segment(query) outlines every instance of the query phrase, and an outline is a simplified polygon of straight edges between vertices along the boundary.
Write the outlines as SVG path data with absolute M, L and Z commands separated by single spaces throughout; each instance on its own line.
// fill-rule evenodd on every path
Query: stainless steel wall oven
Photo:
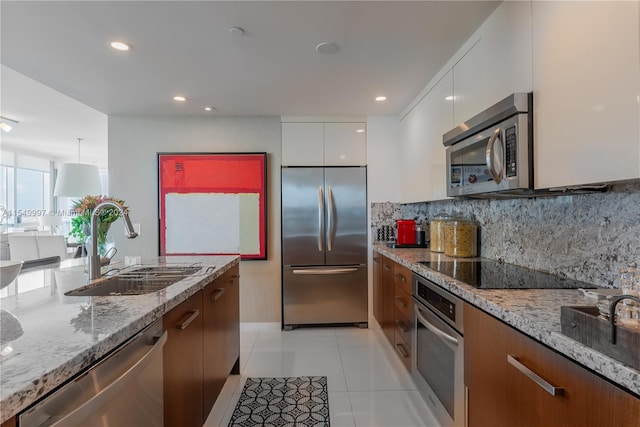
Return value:
M 420 275 L 413 274 L 414 324 L 412 339 L 412 376 L 419 390 L 425 398 L 443 427 L 458 426 L 465 426 L 465 397 L 463 371 L 464 363 L 464 346 L 462 318 L 463 314 L 463 301 Z

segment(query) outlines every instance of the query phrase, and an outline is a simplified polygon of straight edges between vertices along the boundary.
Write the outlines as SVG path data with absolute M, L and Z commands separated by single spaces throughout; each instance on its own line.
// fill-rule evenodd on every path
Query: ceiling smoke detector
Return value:
M 327 42 L 322 42 L 317 45 L 315 49 L 319 53 L 328 54 L 332 54 L 338 51 L 338 47 L 336 44 Z
M 243 28 L 239 27 L 231 27 L 229 30 L 230 33 L 234 36 L 241 36 L 245 34 L 245 30 Z

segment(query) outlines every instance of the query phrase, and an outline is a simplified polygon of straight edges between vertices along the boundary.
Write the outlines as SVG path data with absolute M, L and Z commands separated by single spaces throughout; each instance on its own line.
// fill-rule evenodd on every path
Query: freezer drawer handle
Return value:
M 50 426 L 59 426 L 76 424 L 84 419 L 90 414 L 103 405 L 137 378 L 137 374 L 147 366 L 155 354 L 161 351 L 168 338 L 168 331 L 164 332 L 144 356 L 140 359 L 124 373 L 101 391 L 82 404 L 71 413 L 65 415 Z
M 522 373 L 533 381 L 547 392 L 553 396 L 558 396 L 564 394 L 564 388 L 560 387 L 556 387 L 552 385 L 548 382 L 542 378 L 519 361 L 518 361 L 514 355 L 509 354 L 507 357 L 508 362 Z
M 325 275 L 342 274 L 346 274 L 355 272 L 359 269 L 356 268 L 340 268 L 336 269 L 325 269 L 319 270 L 321 269 L 305 270 L 293 270 L 293 274 L 300 275 Z

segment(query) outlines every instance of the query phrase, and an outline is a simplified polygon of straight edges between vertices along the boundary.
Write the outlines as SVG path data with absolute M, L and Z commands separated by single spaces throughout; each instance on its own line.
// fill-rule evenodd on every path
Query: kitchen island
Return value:
M 21 336 L 3 345 L 0 361 L 0 423 L 7 421 L 75 375 L 83 371 L 131 337 L 185 301 L 238 264 L 239 256 L 213 256 L 207 257 L 181 256 L 145 258 L 136 260 L 137 265 L 152 266 L 192 265 L 203 266 L 198 272 L 160 291 L 142 295 L 125 296 L 75 297 L 64 295 L 68 291 L 87 285 L 87 276 L 82 259 L 65 261 L 58 266 L 30 271 L 26 271 L 19 276 L 17 285 L 10 285 L 2 291 L 17 287 L 10 295 L 0 298 L 0 308 L 13 314 L 19 321 L 23 332 Z M 29 283 L 29 289 L 20 289 L 21 283 Z M 122 265 L 115 264 L 109 268 L 126 268 Z M 34 280 L 41 284 L 31 289 Z
M 383 255 L 435 283 L 469 303 L 555 351 L 578 363 L 624 389 L 640 397 L 640 371 L 635 369 L 561 334 L 560 306 L 582 306 L 595 305 L 594 300 L 584 297 L 580 291 L 572 289 L 478 289 L 446 276 L 419 264 L 420 261 L 450 261 L 455 260 L 441 254 L 432 252 L 427 249 L 392 249 L 385 246 L 377 245 L 372 249 Z M 478 258 L 456 259 L 463 262 Z

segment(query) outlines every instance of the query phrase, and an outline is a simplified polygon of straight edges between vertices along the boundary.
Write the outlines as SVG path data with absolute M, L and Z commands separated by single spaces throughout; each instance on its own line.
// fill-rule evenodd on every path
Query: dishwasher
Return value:
M 99 362 L 18 416 L 18 425 L 22 427 L 40 426 L 77 427 L 110 426 L 162 426 L 164 417 L 163 396 L 163 347 L 167 339 L 167 332 L 162 330 L 162 321 L 160 320 L 141 331 Z

